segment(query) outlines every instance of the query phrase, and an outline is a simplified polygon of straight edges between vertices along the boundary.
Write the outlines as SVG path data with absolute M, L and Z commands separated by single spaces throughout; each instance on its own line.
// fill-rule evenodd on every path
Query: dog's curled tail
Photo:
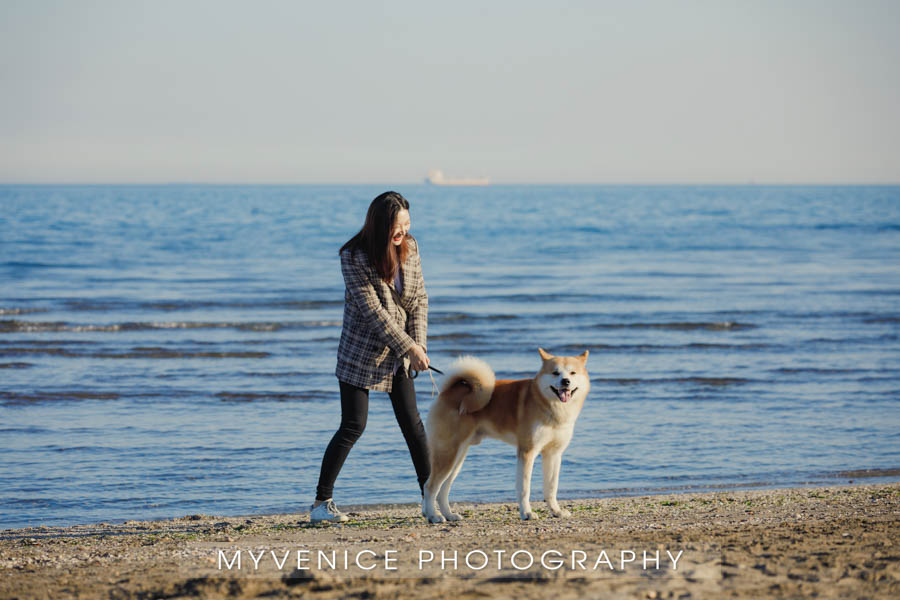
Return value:
M 449 367 L 449 371 L 441 387 L 441 395 L 453 402 L 459 402 L 459 414 L 473 413 L 484 408 L 489 403 L 495 384 L 495 374 L 489 365 L 482 360 L 472 356 L 462 356 L 455 360 Z

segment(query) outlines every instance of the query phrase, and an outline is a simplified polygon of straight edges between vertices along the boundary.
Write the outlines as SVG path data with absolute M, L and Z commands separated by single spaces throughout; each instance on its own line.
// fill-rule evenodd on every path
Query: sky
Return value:
M 900 175 L 900 3 L 895 0 L 518 1 L 386 2 L 127 0 L 94 1 L 0 0 L 0 183 L 373 183 L 421 181 L 429 169 L 441 168 L 448 177 L 487 176 L 498 183 L 899 183 Z

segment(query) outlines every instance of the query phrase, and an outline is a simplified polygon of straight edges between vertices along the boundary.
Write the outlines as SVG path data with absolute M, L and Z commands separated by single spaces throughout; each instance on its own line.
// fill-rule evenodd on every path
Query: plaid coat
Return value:
M 389 392 L 392 386 L 396 360 L 402 360 L 414 343 L 426 347 L 428 300 L 423 278 L 417 241 L 410 236 L 410 252 L 401 267 L 403 282 L 401 295 L 397 293 L 393 283 L 384 282 L 370 264 L 365 252 L 345 250 L 341 255 L 341 268 L 346 287 L 342 329 L 337 356 L 336 376 L 341 381 L 363 388 Z

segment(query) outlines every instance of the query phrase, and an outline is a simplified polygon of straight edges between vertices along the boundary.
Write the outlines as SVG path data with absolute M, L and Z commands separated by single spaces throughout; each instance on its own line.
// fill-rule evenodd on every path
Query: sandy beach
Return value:
M 238 517 L 195 515 L 164 521 L 134 521 L 67 527 L 34 527 L 0 532 L 0 598 L 281 598 L 576 598 L 863 597 L 894 598 L 900 596 L 900 483 L 826 487 L 647 496 L 562 502 L 573 514 L 568 520 L 550 517 L 541 501 L 533 504 L 540 512 L 539 520 L 522 522 L 513 503 L 454 505 L 465 518 L 461 522 L 430 525 L 421 516 L 418 504 L 350 508 L 350 521 L 342 525 L 311 525 L 307 513 Z

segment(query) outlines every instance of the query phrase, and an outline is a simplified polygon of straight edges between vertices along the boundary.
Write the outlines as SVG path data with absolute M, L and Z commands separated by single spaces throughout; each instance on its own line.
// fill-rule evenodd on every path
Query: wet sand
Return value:
M 307 513 L 238 517 L 195 515 L 164 521 L 134 521 L 63 528 L 41 527 L 0 531 L 0 598 L 347 598 L 632 598 L 761 598 L 765 597 L 900 598 L 900 483 L 670 495 L 561 502 L 573 515 L 565 520 L 551 517 L 542 502 L 532 503 L 541 517 L 535 521 L 520 521 L 515 504 L 453 504 L 465 518 L 461 522 L 430 525 L 421 517 L 419 505 L 368 506 L 350 511 L 351 521 L 342 525 L 310 525 Z

